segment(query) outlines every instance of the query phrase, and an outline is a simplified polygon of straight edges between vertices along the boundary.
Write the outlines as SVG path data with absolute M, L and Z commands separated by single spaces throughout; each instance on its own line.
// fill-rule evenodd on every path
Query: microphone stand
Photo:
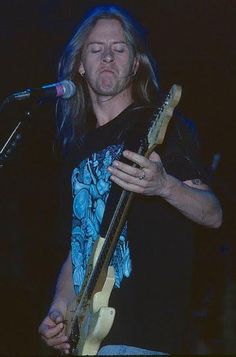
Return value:
M 33 106 L 31 110 L 27 110 L 23 115 L 23 116 L 19 121 L 6 140 L 0 149 L 0 169 L 2 169 L 9 158 L 12 155 L 20 141 L 22 137 L 22 129 L 28 120 L 29 121 L 32 117 L 32 112 L 40 106 L 41 106 L 43 102 L 44 101 L 40 100 Z M 9 101 L 4 100 L 2 104 L 1 106 L 0 104 L 0 109 L 2 109 L 5 104 L 9 103 Z

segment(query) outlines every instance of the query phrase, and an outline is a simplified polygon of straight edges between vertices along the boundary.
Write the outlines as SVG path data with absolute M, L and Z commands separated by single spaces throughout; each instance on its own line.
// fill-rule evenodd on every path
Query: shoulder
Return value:
M 175 112 L 169 124 L 166 135 L 165 142 L 165 147 L 169 149 L 173 148 L 178 149 L 185 152 L 195 152 L 199 151 L 200 145 L 198 132 L 196 124 L 193 120 L 185 117 L 181 113 Z
M 187 137 L 193 141 L 196 145 L 199 145 L 198 131 L 196 123 L 193 120 L 183 116 L 183 115 L 177 112 L 176 112 L 174 116 L 174 119 L 177 130 L 180 137 Z

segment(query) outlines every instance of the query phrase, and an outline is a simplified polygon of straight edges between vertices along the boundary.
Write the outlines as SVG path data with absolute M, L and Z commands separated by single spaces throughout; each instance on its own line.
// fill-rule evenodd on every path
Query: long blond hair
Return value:
M 59 80 L 69 79 L 76 83 L 77 91 L 75 96 L 67 100 L 58 99 L 56 111 L 57 116 L 58 134 L 64 147 L 65 145 L 76 139 L 85 131 L 89 124 L 86 120 L 86 114 L 91 108 L 91 102 L 86 82 L 78 73 L 78 69 L 81 59 L 83 46 L 89 34 L 99 19 L 117 19 L 120 23 L 122 27 L 128 43 L 133 48 L 135 55 L 139 62 L 139 66 L 133 82 L 132 91 L 132 96 L 134 100 L 140 104 L 149 104 L 153 102 L 158 95 L 159 88 L 156 74 L 155 63 L 147 48 L 147 43 L 145 33 L 141 27 L 125 10 L 115 6 L 98 6 L 91 10 L 82 21 L 75 32 L 73 36 L 67 45 L 59 63 L 58 74 L 59 72 Z

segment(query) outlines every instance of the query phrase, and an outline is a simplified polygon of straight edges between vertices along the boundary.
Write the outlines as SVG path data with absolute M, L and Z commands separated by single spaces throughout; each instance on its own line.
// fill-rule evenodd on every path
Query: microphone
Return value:
M 76 87 L 74 83 L 70 80 L 63 80 L 63 81 L 51 84 L 49 84 L 45 85 L 40 88 L 37 88 L 27 89 L 21 92 L 14 93 L 8 97 L 9 101 L 18 101 L 27 99 L 31 97 L 60 97 L 63 99 L 68 99 L 72 97 L 75 93 L 76 91 Z

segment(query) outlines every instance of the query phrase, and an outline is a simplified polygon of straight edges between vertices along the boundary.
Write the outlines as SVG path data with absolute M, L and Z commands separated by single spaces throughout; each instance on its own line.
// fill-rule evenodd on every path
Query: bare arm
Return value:
M 169 175 L 168 176 L 168 181 L 167 185 L 166 190 L 162 197 L 168 202 L 179 210 L 183 214 L 191 220 L 199 224 L 213 228 L 217 228 L 221 225 L 222 221 L 222 210 L 219 202 L 217 198 L 208 186 L 204 184 L 199 180 L 194 180 L 182 182 L 174 177 Z
M 72 279 L 72 268 L 71 255 L 71 251 L 63 265 L 58 277 L 54 296 L 53 301 L 52 303 L 49 311 L 52 311 L 52 309 L 58 308 L 62 307 L 63 308 L 68 306 L 74 298 L 75 294 Z
M 67 354 L 69 353 L 69 348 L 68 339 L 65 333 L 65 319 L 67 308 L 75 296 L 72 280 L 72 273 L 71 253 L 70 252 L 61 270 L 57 281 L 55 294 L 51 305 L 48 314 L 42 322 L 39 327 L 39 333 L 43 341 L 49 346 L 62 351 Z
M 149 159 L 127 150 L 125 150 L 123 154 L 126 158 L 139 165 L 142 169 L 136 168 L 115 160 L 109 170 L 112 174 L 111 179 L 124 189 L 145 195 L 155 196 L 159 196 L 175 207 L 184 215 L 193 221 L 202 225 L 214 228 L 218 228 L 222 222 L 222 210 L 219 202 L 217 198 L 208 186 L 202 183 L 198 180 L 187 181 L 183 182 L 172 176 L 167 174 L 157 153 L 153 152 Z

